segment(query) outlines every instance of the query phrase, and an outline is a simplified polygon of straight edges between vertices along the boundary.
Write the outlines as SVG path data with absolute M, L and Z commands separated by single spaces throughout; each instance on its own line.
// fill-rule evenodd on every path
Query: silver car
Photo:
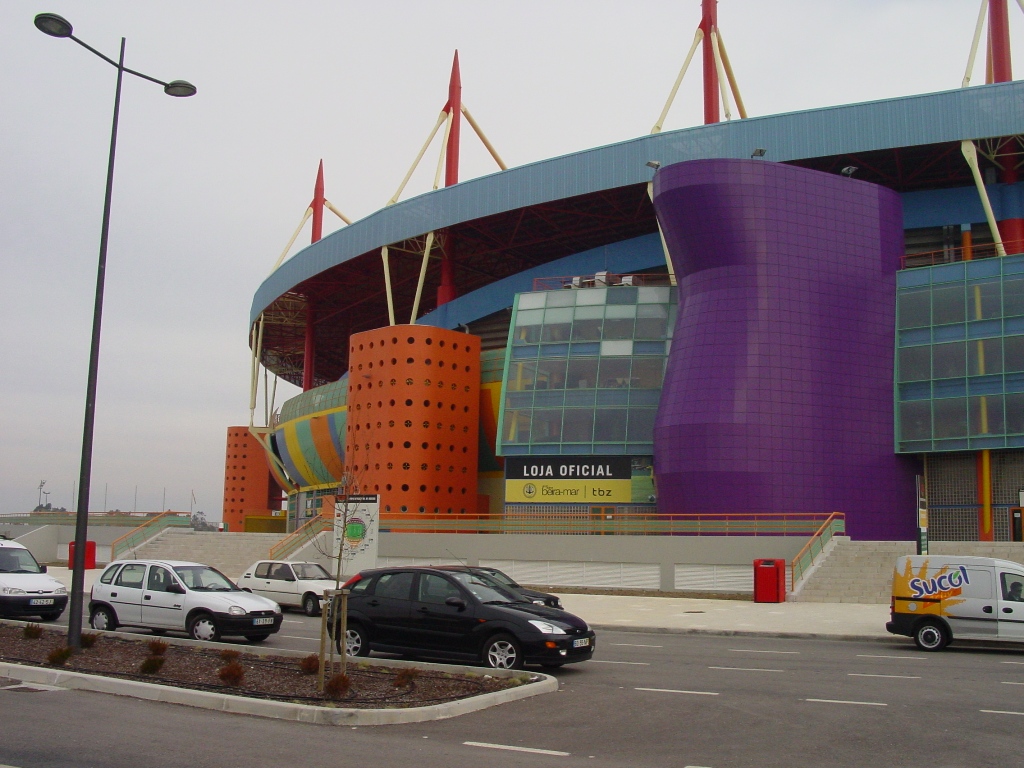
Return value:
M 216 641 L 223 635 L 240 635 L 253 642 L 260 642 L 279 630 L 282 622 L 281 608 L 274 601 L 244 591 L 215 569 L 205 564 L 176 561 L 132 560 L 112 562 L 93 586 L 89 606 L 90 624 L 94 629 L 111 631 L 123 626 L 149 628 L 156 634 L 172 631 L 186 632 L 195 640 Z

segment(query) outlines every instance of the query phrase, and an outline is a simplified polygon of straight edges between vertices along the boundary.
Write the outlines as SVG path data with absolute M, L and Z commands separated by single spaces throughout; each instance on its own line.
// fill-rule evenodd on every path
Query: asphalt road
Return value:
M 795 640 L 601 632 L 594 661 L 559 669 L 560 691 L 453 719 L 421 724 L 354 728 L 314 726 L 230 715 L 75 691 L 29 692 L 0 691 L 0 764 L 22 768 L 57 766 L 124 768 L 131 766 L 257 766 L 261 765 L 450 768 L 454 766 L 683 766 L 722 768 L 729 766 L 846 766 L 1000 767 L 1024 763 L 1024 656 L 1019 650 L 953 647 L 939 654 L 923 654 L 901 638 L 887 643 Z M 282 630 L 266 645 L 314 650 L 317 620 L 288 612 Z

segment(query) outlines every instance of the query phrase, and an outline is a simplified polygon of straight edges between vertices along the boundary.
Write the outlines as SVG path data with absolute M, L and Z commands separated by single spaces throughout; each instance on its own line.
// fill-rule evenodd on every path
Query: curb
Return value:
M 109 677 L 44 667 L 26 666 L 0 661 L 0 678 L 70 689 L 126 696 L 150 701 L 177 704 L 196 708 L 321 725 L 383 725 L 422 722 L 451 718 L 510 702 L 559 691 L 559 681 L 551 675 L 537 672 L 525 672 L 535 681 L 502 691 L 481 694 L 456 701 L 419 707 L 380 709 L 362 709 L 320 706 L 268 700 Z M 512 677 L 524 675 L 523 670 L 498 670 L 467 666 L 360 657 L 358 662 L 385 667 L 409 667 L 459 673 Z M 303 657 L 309 653 L 284 649 L 246 647 L 244 651 L 260 655 Z M 163 641 L 176 645 L 224 649 L 224 644 L 163 637 Z M 130 633 L 109 632 L 104 635 L 138 640 L 142 636 Z M 21 624 L 25 622 L 4 621 L 5 624 Z
M 672 634 L 706 636 L 741 637 L 765 637 L 785 639 L 803 639 L 845 641 L 872 642 L 885 643 L 898 640 L 897 635 L 865 635 L 845 633 L 834 633 L 777 631 L 733 630 L 724 629 L 649 627 L 632 625 L 627 626 L 608 624 L 590 624 L 592 629 L 604 631 L 613 631 L 652 634 Z

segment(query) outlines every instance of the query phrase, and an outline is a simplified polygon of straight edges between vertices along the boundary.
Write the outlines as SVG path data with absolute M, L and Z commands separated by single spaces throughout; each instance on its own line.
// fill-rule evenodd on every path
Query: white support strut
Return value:
M 298 236 L 313 212 L 312 207 L 307 208 L 299 225 L 288 242 L 285 248 L 271 270 L 271 274 L 282 264 Z
M 383 265 L 389 319 L 389 323 L 392 327 L 396 324 L 395 317 L 395 312 L 389 263 L 389 251 L 388 246 L 383 246 L 381 250 L 381 254 Z
M 975 145 L 972 140 L 965 140 L 961 142 L 962 152 L 971 170 L 985 213 L 987 222 L 991 231 L 996 249 L 997 255 L 1001 257 L 1006 255 L 1006 253 L 986 188 L 982 178 Z
M 722 61 L 737 108 L 741 118 L 746 119 L 748 115 L 746 111 L 730 61 L 724 41 L 719 29 L 717 32 L 719 48 L 721 52 Z
M 396 203 L 421 160 L 433 139 L 443 122 L 447 119 L 448 115 L 447 111 L 442 111 L 435 125 L 428 138 L 422 147 L 412 165 L 404 178 L 395 194 L 387 201 L 386 206 Z
M 415 324 L 424 285 L 430 253 L 434 240 L 434 232 L 430 231 L 427 235 L 421 267 L 415 296 L 410 319 L 410 325 Z
M 722 58 L 718 42 L 717 32 L 713 29 L 710 34 L 716 69 L 718 75 L 720 91 L 725 113 L 725 117 L 727 121 L 731 119 L 730 101 L 728 95 L 728 79 L 723 68 Z
M 703 32 L 699 27 L 696 31 L 693 42 L 673 86 L 663 109 L 657 121 L 651 130 L 651 134 L 659 133 L 662 129 L 664 122 L 677 94 L 679 88 L 696 50 L 703 39 Z
M 968 87 L 973 71 L 984 24 L 989 0 L 982 0 L 970 51 L 966 70 L 962 83 L 962 87 Z M 1019 3 L 1024 2 L 1024 0 L 1018 0 Z M 1024 3 L 1021 8 L 1024 9 Z
M 433 190 L 439 189 L 441 173 L 444 167 L 444 163 L 447 152 L 450 133 L 453 120 L 453 115 L 450 110 L 446 115 L 445 129 L 442 142 L 433 184 Z
M 463 104 L 461 107 L 461 112 L 466 118 L 472 128 L 498 165 L 501 170 L 507 170 L 507 166 L 500 157 L 475 120 L 472 116 L 467 107 Z

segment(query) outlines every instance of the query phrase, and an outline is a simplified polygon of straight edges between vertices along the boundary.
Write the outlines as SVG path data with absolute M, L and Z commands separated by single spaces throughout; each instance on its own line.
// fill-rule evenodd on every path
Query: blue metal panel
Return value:
M 1024 114 L 1019 106 L 1024 97 L 1024 82 L 1009 82 L 936 93 L 726 122 L 651 135 L 538 162 L 437 190 L 380 210 L 300 251 L 267 279 L 256 292 L 249 316 L 252 323 L 268 305 L 303 281 L 341 263 L 386 245 L 467 221 L 531 205 L 649 181 L 653 172 L 644 164 L 652 159 L 668 165 L 688 160 L 712 158 L 748 158 L 755 147 L 767 148 L 767 159 L 780 162 L 816 157 L 1024 133 Z

